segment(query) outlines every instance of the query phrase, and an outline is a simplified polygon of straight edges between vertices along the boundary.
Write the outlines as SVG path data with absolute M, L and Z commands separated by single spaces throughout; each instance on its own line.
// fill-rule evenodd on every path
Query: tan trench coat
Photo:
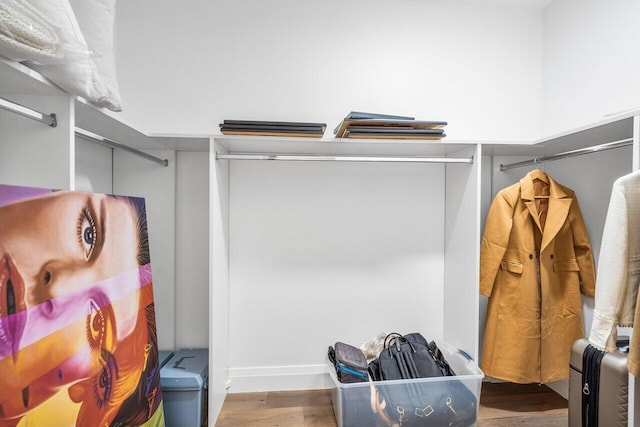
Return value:
M 568 378 L 570 353 L 573 342 L 584 335 L 580 292 L 593 297 L 595 289 L 595 269 L 589 238 L 577 200 L 572 190 L 559 184 L 542 172 L 533 170 L 517 183 L 500 191 L 492 202 L 482 239 L 480 266 L 480 293 L 489 297 L 481 366 L 486 375 L 518 383 L 545 383 Z M 535 176 L 543 178 L 546 183 Z

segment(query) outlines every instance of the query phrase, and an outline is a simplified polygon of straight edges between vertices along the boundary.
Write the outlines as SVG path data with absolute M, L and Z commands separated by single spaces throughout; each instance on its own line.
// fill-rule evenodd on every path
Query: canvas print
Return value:
M 145 205 L 144 199 L 138 198 L 0 185 L 0 426 L 163 426 L 164 422 Z

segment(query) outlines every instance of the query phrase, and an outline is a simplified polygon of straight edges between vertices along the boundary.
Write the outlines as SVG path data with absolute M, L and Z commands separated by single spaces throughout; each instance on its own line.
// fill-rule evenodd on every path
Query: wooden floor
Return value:
M 215 427 L 243 426 L 258 427 L 336 427 L 329 389 L 308 391 L 251 393 L 243 394 L 228 394 Z M 487 383 L 482 385 L 478 417 L 478 426 L 485 427 L 523 426 L 546 427 L 566 427 L 568 423 L 568 402 L 544 385 L 520 385 L 508 383 Z

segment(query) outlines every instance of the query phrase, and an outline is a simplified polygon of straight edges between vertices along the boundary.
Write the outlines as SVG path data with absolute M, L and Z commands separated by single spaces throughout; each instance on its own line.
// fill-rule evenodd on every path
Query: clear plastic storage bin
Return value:
M 376 397 L 384 402 L 384 413 L 390 415 L 390 419 L 397 422 L 405 408 L 392 406 L 398 402 L 407 401 L 407 396 L 411 396 L 411 400 L 421 404 L 420 408 L 411 405 L 412 414 L 405 414 L 405 417 L 411 417 L 414 425 L 429 427 L 448 425 L 442 418 L 448 415 L 447 410 L 455 412 L 457 405 L 466 405 L 465 410 L 469 410 L 468 400 L 475 401 L 475 410 L 463 421 L 452 424 L 458 426 L 475 426 L 482 382 L 484 375 L 477 365 L 468 355 L 442 340 L 435 341 L 453 370 L 457 376 L 356 383 L 346 384 L 338 381 L 333 365 L 329 364 L 329 372 L 334 386 L 332 390 L 332 403 L 338 427 L 374 427 L 387 425 L 374 411 Z M 429 401 L 430 396 L 438 396 L 440 401 Z M 458 414 L 462 413 L 459 406 Z M 451 400 L 450 395 L 455 397 Z

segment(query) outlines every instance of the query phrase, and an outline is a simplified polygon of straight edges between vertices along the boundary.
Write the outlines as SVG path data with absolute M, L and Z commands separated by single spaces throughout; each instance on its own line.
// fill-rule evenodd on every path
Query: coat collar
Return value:
M 567 218 L 571 204 L 573 200 L 573 192 L 567 188 L 561 185 L 547 175 L 550 185 L 550 191 L 548 211 L 540 249 L 541 253 L 545 248 L 553 239 L 561 229 Z M 521 198 L 525 204 L 537 226 L 541 229 L 538 216 L 537 210 L 535 206 L 535 195 L 532 175 L 537 171 L 532 171 L 526 175 L 520 180 L 521 192 Z

